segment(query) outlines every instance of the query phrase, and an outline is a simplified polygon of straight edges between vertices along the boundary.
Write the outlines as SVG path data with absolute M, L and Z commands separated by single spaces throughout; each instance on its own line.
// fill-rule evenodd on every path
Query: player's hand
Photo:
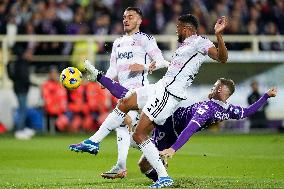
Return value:
M 275 97 L 277 94 L 277 88 L 275 87 L 273 87 L 267 91 L 267 93 L 269 96 L 270 97 Z
M 149 67 L 149 71 L 148 69 L 149 74 L 153 74 L 152 73 L 156 68 L 156 62 L 155 61 L 151 62 L 151 63 Z
M 132 126 L 133 128 L 132 124 L 132 120 L 130 116 L 126 114 L 125 118 L 123 123 L 128 127 L 129 132 L 132 131 Z
M 144 70 L 144 66 L 140 64 L 136 63 L 135 63 L 131 65 L 130 64 L 129 68 L 131 72 L 143 72 Z
M 228 23 L 228 21 L 226 17 L 224 16 L 222 16 L 220 20 L 219 18 L 216 23 L 214 28 L 216 36 L 217 35 L 218 35 L 222 33 L 226 27 Z
M 175 154 L 175 150 L 173 148 L 170 148 L 166 149 L 162 151 L 160 151 L 160 155 L 161 155 L 167 158 L 173 158 L 171 157 Z

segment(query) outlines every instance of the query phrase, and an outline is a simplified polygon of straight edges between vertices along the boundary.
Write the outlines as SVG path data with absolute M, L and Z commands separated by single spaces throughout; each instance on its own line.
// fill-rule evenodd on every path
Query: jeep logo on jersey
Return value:
M 122 53 L 118 52 L 118 59 L 125 59 L 123 58 L 129 59 L 133 57 L 133 52 L 126 52 Z

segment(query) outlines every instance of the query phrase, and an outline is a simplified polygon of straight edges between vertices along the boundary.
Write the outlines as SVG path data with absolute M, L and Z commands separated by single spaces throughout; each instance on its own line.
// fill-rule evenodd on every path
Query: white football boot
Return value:
M 100 71 L 95 68 L 90 61 L 86 59 L 84 62 L 84 66 L 87 72 L 87 79 L 90 81 L 96 82 L 97 81 L 97 77 L 100 72 Z

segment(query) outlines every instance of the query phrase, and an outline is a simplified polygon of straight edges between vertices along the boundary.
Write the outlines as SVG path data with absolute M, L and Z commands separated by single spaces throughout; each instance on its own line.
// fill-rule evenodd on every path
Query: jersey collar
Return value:
M 212 99 L 210 100 L 217 104 L 224 108 L 224 109 L 228 109 L 229 108 L 229 104 L 227 103 L 225 103 L 221 101 L 214 99 Z
M 140 31 L 138 31 L 130 35 L 124 34 L 124 36 L 134 36 L 136 34 L 140 33 Z
M 197 34 L 193 35 L 192 35 L 186 38 L 183 42 L 184 44 L 184 42 L 188 42 L 192 39 L 196 38 L 197 36 Z

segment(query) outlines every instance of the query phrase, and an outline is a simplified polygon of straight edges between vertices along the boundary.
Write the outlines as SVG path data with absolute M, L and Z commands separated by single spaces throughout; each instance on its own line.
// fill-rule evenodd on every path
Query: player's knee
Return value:
M 126 98 L 124 99 L 119 100 L 118 105 L 118 109 L 119 109 L 125 113 L 127 113 L 131 110 L 131 106 L 130 101 Z
M 118 106 L 117 104 L 118 109 L 125 113 L 127 113 L 129 111 L 128 108 L 127 103 L 126 105 L 127 102 L 125 100 L 121 99 L 120 101 L 119 99 Z
M 138 110 L 137 97 L 136 93 L 131 93 L 130 95 L 125 97 L 125 98 L 119 100 L 118 104 L 118 108 L 122 111 L 126 113 L 131 110 Z

